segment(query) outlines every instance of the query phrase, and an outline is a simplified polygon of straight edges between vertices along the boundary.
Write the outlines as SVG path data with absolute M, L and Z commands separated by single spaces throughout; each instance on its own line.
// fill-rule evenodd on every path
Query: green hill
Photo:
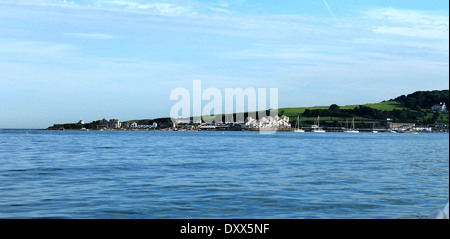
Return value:
M 329 106 L 299 107 L 289 108 L 280 108 L 278 111 L 279 116 L 284 115 L 290 117 L 290 124 L 295 125 L 298 116 L 300 119 L 300 124 L 307 127 L 313 124 L 315 119 L 320 116 L 322 126 L 327 127 L 342 127 L 346 125 L 347 120 L 355 119 L 356 128 L 371 128 L 374 124 L 377 126 L 386 126 L 387 122 L 386 119 L 389 118 L 394 122 L 411 123 L 418 125 L 429 126 L 442 125 L 447 129 L 449 124 L 449 116 L 448 112 L 437 112 L 430 109 L 434 104 L 444 103 L 449 106 L 449 90 L 442 90 L 440 91 L 420 91 L 407 95 L 403 95 L 391 100 L 378 103 L 358 105 L 351 105 L 339 106 L 334 104 Z M 171 118 L 167 118 L 132 120 L 122 122 L 122 126 L 130 125 L 131 123 L 136 122 L 141 125 L 152 125 L 154 122 L 158 124 L 158 128 L 163 128 L 172 127 Z M 48 129 L 58 129 L 62 128 L 69 129 L 80 129 L 84 127 L 88 129 L 97 129 L 98 121 L 93 122 L 85 125 L 77 124 L 56 124 Z M 244 118 L 248 117 L 248 113 L 244 113 Z M 225 115 L 222 115 L 222 119 L 225 120 Z M 204 116 L 203 118 L 212 117 L 210 116 Z M 233 117 L 236 118 L 236 113 Z
M 291 118 L 291 123 L 295 123 L 297 116 L 300 117 L 301 124 L 306 125 L 313 124 L 314 120 L 319 116 L 321 117 L 321 122 L 324 126 L 341 127 L 345 125 L 347 119 L 355 118 L 356 123 L 361 127 L 376 123 L 374 124 L 382 125 L 386 123 L 386 119 L 389 118 L 394 122 L 415 123 L 418 125 L 433 125 L 438 124 L 445 125 L 449 125 L 449 114 L 445 113 L 432 111 L 431 108 L 434 104 L 445 103 L 448 105 L 449 97 L 449 90 L 444 90 L 440 91 L 419 91 L 406 96 L 404 95 L 390 100 L 372 104 L 339 106 L 335 105 L 327 106 L 284 108 L 279 108 L 279 115 L 285 115 Z

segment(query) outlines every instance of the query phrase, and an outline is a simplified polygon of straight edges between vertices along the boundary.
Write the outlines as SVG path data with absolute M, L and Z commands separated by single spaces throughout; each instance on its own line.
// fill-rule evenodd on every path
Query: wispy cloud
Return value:
M 332 17 L 336 17 L 335 16 L 330 7 L 327 1 L 325 0 L 323 0 L 323 1 L 327 8 L 329 12 Z
M 447 39 L 448 37 L 449 32 L 444 29 L 429 28 L 411 27 L 384 26 L 378 26 L 373 28 L 373 32 L 379 34 L 386 34 L 396 36 L 411 37 L 418 38 L 441 39 Z
M 228 13 L 232 13 L 233 12 L 224 8 L 214 7 L 207 7 L 208 9 L 213 11 L 214 12 Z
M 412 24 L 427 25 L 443 25 L 448 27 L 448 23 L 449 19 L 448 15 L 438 14 L 425 11 L 414 10 L 404 9 L 397 9 L 390 7 L 385 8 L 377 8 L 371 9 L 364 11 L 364 15 L 374 19 L 385 20 L 400 23 Z
M 57 57 L 62 56 L 77 49 L 74 45 L 61 43 L 42 42 L 28 41 L 13 41 L 9 40 L 9 41 L 0 39 L 0 53 L 8 54 L 12 54 L 16 55 L 17 54 L 22 55 L 42 57 Z
M 101 40 L 114 39 L 121 38 L 121 36 L 117 36 L 109 34 L 99 33 L 69 33 L 68 35 L 78 38 L 88 39 Z
M 374 33 L 408 37 L 447 40 L 449 39 L 449 19 L 448 15 L 438 15 L 422 11 L 412 10 L 405 10 L 390 8 L 380 8 L 374 9 L 365 12 L 364 15 L 370 19 L 375 20 L 374 24 L 378 25 L 372 28 Z
M 103 1 L 99 2 L 98 1 L 99 5 L 108 6 L 114 6 L 123 7 L 131 9 L 147 10 L 159 13 L 172 14 L 193 13 L 194 11 L 192 8 L 186 5 L 179 5 L 171 3 L 156 2 L 146 3 L 142 3 L 134 1 L 128 0 L 110 0 L 108 1 Z
M 225 8 L 230 6 L 230 3 L 225 1 L 219 1 L 217 4 L 220 6 Z

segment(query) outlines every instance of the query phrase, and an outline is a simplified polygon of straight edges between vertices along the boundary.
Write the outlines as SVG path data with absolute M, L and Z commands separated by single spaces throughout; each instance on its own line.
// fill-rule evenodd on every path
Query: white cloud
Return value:
M 442 39 L 444 40 L 449 38 L 448 37 L 449 32 L 443 29 L 412 27 L 406 27 L 384 26 L 379 26 L 373 28 L 373 32 L 379 34 L 387 34 L 397 36 L 399 36 L 419 38 Z
M 9 54 L 7 53 L 18 54 L 25 54 L 31 56 L 35 56 L 56 57 L 61 56 L 78 49 L 74 46 L 69 44 L 58 43 L 44 42 L 22 41 L 12 41 L 0 40 L 0 53 L 4 53 Z
M 365 15 L 371 18 L 376 19 L 381 19 L 399 23 L 419 25 L 445 25 L 448 29 L 449 23 L 449 17 L 445 15 L 437 15 L 429 12 L 414 10 L 406 10 L 390 8 L 376 8 L 378 9 L 373 9 L 366 11 Z
M 67 35 L 70 35 L 79 38 L 88 39 L 105 40 L 110 39 L 114 39 L 121 38 L 120 36 L 110 35 L 112 34 L 96 33 L 71 33 Z
M 228 13 L 232 13 L 231 11 L 224 8 L 211 7 L 207 7 L 208 9 L 213 11 L 215 12 Z
M 301 46 L 297 44 L 286 45 L 272 44 L 257 44 L 248 48 L 233 52 L 229 52 L 225 53 L 225 56 L 230 58 L 255 59 L 268 59 L 275 60 L 290 61 L 294 60 L 298 62 L 302 60 L 311 62 L 311 60 L 316 60 L 320 58 L 324 59 L 328 57 L 316 52 L 320 50 L 311 46 Z
M 94 8 L 101 9 L 106 8 L 117 9 L 140 10 L 154 13 L 165 14 L 189 14 L 196 13 L 193 8 L 191 4 L 180 4 L 161 2 L 142 2 L 131 0 L 107 0 L 85 1 L 56 0 L 24 0 L 20 1 L 6 0 L 2 0 L 1 4 L 11 4 L 25 6 L 32 6 L 55 7 L 78 8 L 82 9 L 84 7 Z
M 414 10 L 402 10 L 390 8 L 381 8 L 377 9 L 373 9 L 365 12 L 364 15 L 373 21 L 375 21 L 376 26 L 372 28 L 373 32 L 379 34 L 384 34 L 407 37 L 422 38 L 445 40 L 449 40 L 449 19 L 448 15 L 438 15 L 433 13 Z
M 228 2 L 224 1 L 219 1 L 218 4 L 220 7 L 225 7 L 223 8 L 229 7 L 230 4 Z
M 149 10 L 154 12 L 166 14 L 175 14 L 188 13 L 192 13 L 194 12 L 192 8 L 188 6 L 183 6 L 171 3 L 163 3 L 159 2 L 147 3 L 143 3 L 127 0 L 111 0 L 109 1 L 104 1 L 100 2 L 99 1 L 100 5 L 108 6 L 112 6 L 125 7 L 131 9 Z

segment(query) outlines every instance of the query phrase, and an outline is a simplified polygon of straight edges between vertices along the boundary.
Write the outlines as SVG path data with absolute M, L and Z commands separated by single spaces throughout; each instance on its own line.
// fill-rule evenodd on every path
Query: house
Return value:
M 446 102 L 442 103 L 442 101 L 440 104 L 436 104 L 430 108 L 434 111 L 435 111 L 447 113 L 448 112 L 448 108 L 445 103 Z
M 121 125 L 119 120 L 117 119 L 110 119 L 110 121 L 108 123 L 108 128 L 117 129 L 119 129 Z
M 291 124 L 289 122 L 289 117 L 283 115 L 278 121 L 278 127 L 281 128 L 291 128 Z
M 245 126 L 249 128 L 257 128 L 258 122 L 257 120 L 252 118 L 253 117 L 248 117 L 247 119 L 247 123 L 245 123 Z
M 98 127 L 101 128 L 108 128 L 109 124 L 109 123 L 104 117 L 103 119 L 99 121 Z

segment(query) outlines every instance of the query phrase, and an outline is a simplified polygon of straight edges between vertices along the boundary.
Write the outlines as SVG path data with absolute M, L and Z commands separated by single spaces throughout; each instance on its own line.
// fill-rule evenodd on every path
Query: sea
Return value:
M 274 134 L 261 134 L 257 132 L 204 132 L 124 131 L 67 131 L 25 130 L 0 130 L 0 218 L 4 218 L 130 219 L 418 219 L 429 218 L 435 210 L 443 208 L 449 199 L 449 133 L 377 133 L 348 134 L 344 133 L 306 133 L 278 132 Z

